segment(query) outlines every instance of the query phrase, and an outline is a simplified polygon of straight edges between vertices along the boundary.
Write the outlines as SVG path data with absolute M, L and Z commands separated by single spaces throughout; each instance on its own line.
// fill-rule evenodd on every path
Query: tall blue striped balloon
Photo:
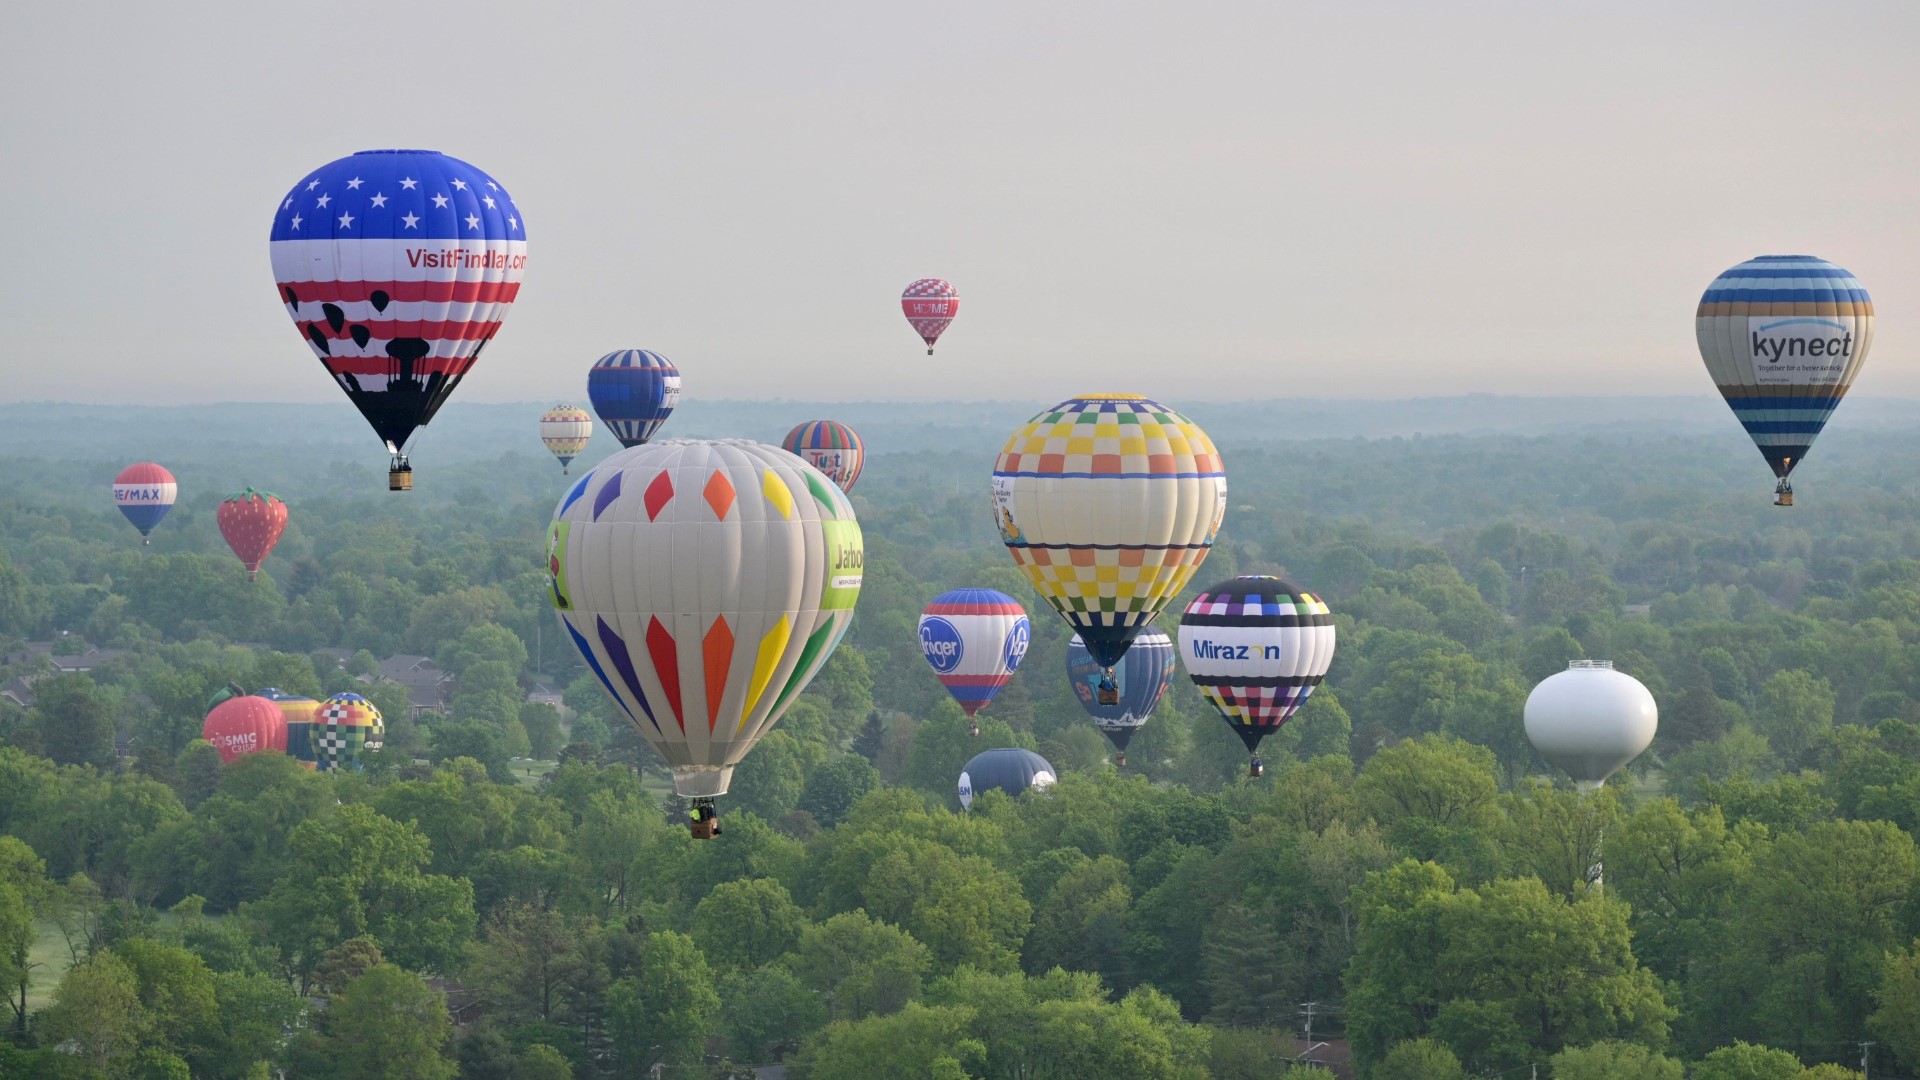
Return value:
M 1178 666 L 1175 645 L 1165 632 L 1152 628 L 1137 635 L 1127 652 L 1114 667 L 1114 678 L 1118 688 L 1118 702 L 1101 705 L 1097 692 L 1104 670 L 1077 634 L 1072 639 L 1066 657 L 1068 675 L 1077 699 L 1099 729 L 1120 752 L 1116 762 L 1124 766 L 1124 753 L 1133 735 L 1141 728 L 1167 692 Z
M 589 371 L 588 394 L 596 413 L 626 449 L 646 443 L 670 416 L 680 396 L 681 378 L 676 366 L 662 355 L 645 349 L 628 349 L 606 354 Z
M 1866 289 L 1849 271 L 1812 256 L 1760 256 L 1728 269 L 1709 285 L 1696 311 L 1696 334 L 1702 358 L 1716 385 L 1778 478 L 1775 503 L 1793 505 L 1789 475 L 1809 449 L 1863 366 L 1874 332 L 1873 303 Z

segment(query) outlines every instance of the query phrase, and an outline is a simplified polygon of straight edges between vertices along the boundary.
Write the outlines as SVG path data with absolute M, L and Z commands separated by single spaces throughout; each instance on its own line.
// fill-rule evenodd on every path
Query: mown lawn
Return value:
M 69 967 L 69 954 L 67 945 L 57 925 L 52 920 L 38 920 L 36 924 L 38 935 L 29 953 L 32 977 L 27 998 L 30 1012 L 50 1004 L 52 991 Z

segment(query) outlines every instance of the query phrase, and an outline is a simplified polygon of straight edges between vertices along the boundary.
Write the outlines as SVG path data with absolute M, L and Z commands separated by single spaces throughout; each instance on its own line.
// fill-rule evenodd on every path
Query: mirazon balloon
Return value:
M 1257 777 L 1264 771 L 1257 751 L 1261 740 L 1284 725 L 1318 686 L 1332 663 L 1337 637 L 1329 608 L 1322 600 L 1277 576 L 1244 576 L 1220 583 L 1200 593 L 1186 608 L 1179 627 L 1179 653 L 1191 679 L 1243 741 L 1250 753 L 1250 774 Z

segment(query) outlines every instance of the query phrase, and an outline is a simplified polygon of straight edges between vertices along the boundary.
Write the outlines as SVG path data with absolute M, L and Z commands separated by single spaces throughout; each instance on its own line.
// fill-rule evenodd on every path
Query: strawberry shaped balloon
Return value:
M 250 487 L 223 500 L 217 511 L 217 520 L 221 532 L 231 548 L 245 565 L 251 580 L 256 578 L 261 566 L 284 532 L 288 516 L 287 506 L 274 494 L 256 491 Z

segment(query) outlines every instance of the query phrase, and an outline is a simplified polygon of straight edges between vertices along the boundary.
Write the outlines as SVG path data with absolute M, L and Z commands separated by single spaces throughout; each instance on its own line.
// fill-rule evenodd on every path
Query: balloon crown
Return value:
M 257 498 L 268 501 L 281 501 L 275 493 L 260 491 L 249 486 L 243 490 L 230 494 L 223 501 L 232 502 L 250 501 Z
M 436 150 L 392 148 L 393 149 L 373 149 L 358 151 L 352 156 L 359 156 L 385 154 L 440 154 Z

